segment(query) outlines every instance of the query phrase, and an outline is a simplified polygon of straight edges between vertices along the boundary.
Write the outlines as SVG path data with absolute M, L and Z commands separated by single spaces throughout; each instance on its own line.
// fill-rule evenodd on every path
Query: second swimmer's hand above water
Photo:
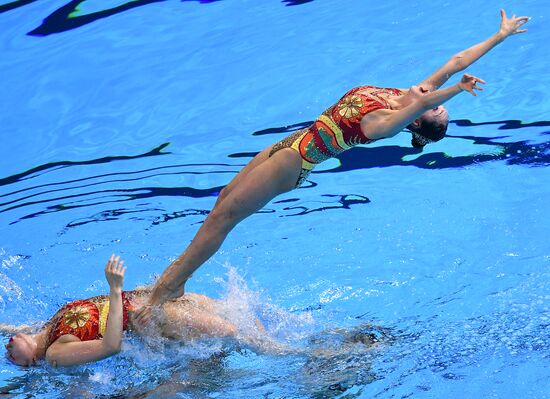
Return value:
M 123 267 L 125 261 L 120 260 L 120 256 L 117 256 L 113 254 L 107 263 L 104 271 L 106 279 L 109 285 L 111 292 L 115 292 L 119 293 L 123 290 L 124 275 L 127 267 Z

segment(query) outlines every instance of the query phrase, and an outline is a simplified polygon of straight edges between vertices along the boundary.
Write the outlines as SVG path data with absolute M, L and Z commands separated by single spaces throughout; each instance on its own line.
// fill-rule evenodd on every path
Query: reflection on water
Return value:
M 99 164 L 111 162 L 119 160 L 129 160 L 160 155 L 166 155 L 171 153 L 169 152 L 162 152 L 163 149 L 167 147 L 170 143 L 164 143 L 148 152 L 133 156 L 111 156 L 85 161 L 64 161 L 52 162 L 42 165 L 37 166 L 26 171 L 0 179 L 0 186 L 6 185 L 29 178 L 34 178 L 42 175 L 42 172 L 46 173 L 50 171 L 72 166 Z M 2 195 L 0 197 L 27 190 L 59 184 L 61 183 L 51 183 L 29 188 L 18 191 Z M 110 175 L 100 175 L 94 177 L 105 177 Z M 71 183 L 82 180 L 67 181 Z
M 169 187 L 159 186 L 155 179 L 162 177 L 177 180 L 186 175 L 228 175 L 223 180 L 227 182 L 246 164 L 209 163 L 197 164 L 172 164 L 154 167 L 149 166 L 157 162 L 149 158 L 161 156 L 164 161 L 173 153 L 165 151 L 170 143 L 165 143 L 142 154 L 131 156 L 110 156 L 84 161 L 62 161 L 52 162 L 0 179 L 4 191 L 0 196 L 0 213 L 25 212 L 12 220 L 11 224 L 49 214 L 83 208 L 110 207 L 95 212 L 89 216 L 73 220 L 66 224 L 66 229 L 83 225 L 91 222 L 117 220 L 123 215 L 132 215 L 133 219 L 150 221 L 152 227 L 175 219 L 208 214 L 209 209 L 191 208 L 168 212 L 157 206 L 151 206 L 151 200 L 161 197 L 190 198 L 216 197 L 224 185 L 216 185 L 204 188 L 184 186 Z M 455 139 L 467 140 L 475 146 L 492 146 L 495 150 L 491 153 L 478 152 L 472 155 L 450 155 L 439 152 L 422 153 L 419 149 L 394 145 L 375 147 L 363 146 L 353 148 L 339 155 L 340 165 L 328 170 L 314 171 L 307 182 L 300 190 L 296 190 L 297 198 L 272 202 L 277 208 L 269 207 L 260 212 L 279 212 L 281 216 L 300 216 L 315 212 L 342 209 L 349 209 L 353 205 L 366 204 L 371 201 L 364 195 L 348 193 L 331 193 L 321 194 L 318 200 L 303 202 L 299 195 L 305 189 L 317 186 L 315 175 L 391 166 L 414 167 L 425 169 L 437 169 L 458 168 L 481 163 L 501 160 L 510 165 L 526 165 L 534 167 L 550 165 L 550 142 L 532 143 L 526 140 L 502 142 L 503 136 L 486 137 L 469 135 L 448 135 Z M 503 121 L 475 123 L 465 120 L 451 121 L 458 126 L 474 127 L 497 124 L 503 130 L 550 126 L 550 122 L 542 121 L 524 124 L 519 121 Z M 308 125 L 310 121 L 297 124 L 254 132 L 253 136 L 289 133 Z M 113 171 L 109 173 L 94 173 L 93 166 L 113 163 Z M 258 152 L 226 154 L 228 158 L 245 158 L 246 162 Z M 121 162 L 128 164 L 129 171 L 119 173 Z M 90 174 L 86 177 L 70 178 L 71 174 L 79 175 L 84 171 Z M 147 162 L 148 167 L 135 167 L 141 161 Z M 133 204 L 127 208 L 120 205 L 129 202 Z M 137 187 L 124 186 L 139 183 Z M 415 159 L 406 159 L 412 155 L 416 155 Z
M 28 33 L 28 35 L 35 36 L 45 36 L 78 28 L 96 21 L 140 7 L 150 4 L 162 2 L 167 0 L 135 0 L 124 2 L 117 6 L 81 15 L 78 15 L 79 7 L 87 0 L 74 0 L 69 2 L 44 18 L 42 24 Z M 0 14 L 6 12 L 23 7 L 38 0 L 19 0 L 0 5 Z M 294 6 L 314 1 L 315 0 L 283 0 L 286 6 Z M 222 0 L 180 0 L 183 2 L 188 2 L 193 1 L 202 4 L 207 4 L 216 2 Z

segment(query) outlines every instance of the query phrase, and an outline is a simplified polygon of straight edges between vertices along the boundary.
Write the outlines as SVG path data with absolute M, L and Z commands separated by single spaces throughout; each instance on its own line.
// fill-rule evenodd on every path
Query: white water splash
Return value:
M 226 291 L 220 300 L 218 312 L 238 327 L 239 338 L 248 339 L 265 339 L 267 334 L 268 338 L 289 341 L 299 340 L 309 335 L 314 325 L 314 320 L 310 312 L 292 313 L 275 305 L 268 300 L 261 297 L 260 292 L 249 289 L 246 283 L 233 266 L 226 264 L 227 271 L 227 281 L 220 279 L 216 281 L 226 286 Z M 265 332 L 261 330 L 265 326 Z
M 0 272 L 0 308 L 3 312 L 5 311 L 6 303 L 20 300 L 23 293 L 21 288 L 10 278 L 4 273 Z M 17 256 L 9 256 L 1 261 L 2 269 L 6 271 L 12 268 L 13 266 L 18 264 L 18 260 L 23 257 L 15 255 Z M 6 255 L 5 250 L 0 248 L 0 256 Z

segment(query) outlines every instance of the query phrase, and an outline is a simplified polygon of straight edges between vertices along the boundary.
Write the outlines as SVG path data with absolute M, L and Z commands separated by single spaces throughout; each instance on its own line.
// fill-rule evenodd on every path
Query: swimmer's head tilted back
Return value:
M 407 127 L 413 134 L 411 145 L 416 148 L 423 148 L 426 144 L 436 142 L 444 138 L 447 130 L 449 120 L 447 109 L 440 105 L 440 106 L 425 112 L 417 119 Z M 408 94 L 416 98 L 419 98 L 430 91 L 421 86 L 412 86 Z

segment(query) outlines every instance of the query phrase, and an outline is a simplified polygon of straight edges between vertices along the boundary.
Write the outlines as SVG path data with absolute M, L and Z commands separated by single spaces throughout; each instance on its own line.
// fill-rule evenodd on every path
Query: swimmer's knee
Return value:
M 228 188 L 228 186 L 226 186 L 219 192 L 217 200 L 218 203 L 222 201 L 222 200 L 226 198 L 230 191 Z
M 210 213 L 208 217 L 208 223 L 216 229 L 223 231 L 227 230 L 228 231 L 232 229 L 238 222 L 238 219 L 235 211 L 232 210 L 231 207 L 226 207 L 216 206 Z

